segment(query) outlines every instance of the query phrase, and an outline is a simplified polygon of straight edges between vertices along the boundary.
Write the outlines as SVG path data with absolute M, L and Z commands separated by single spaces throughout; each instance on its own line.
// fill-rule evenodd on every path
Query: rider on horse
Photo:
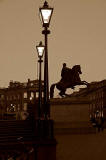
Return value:
M 54 95 L 54 91 L 55 85 L 57 89 L 60 90 L 59 95 L 61 95 L 62 97 L 67 94 L 65 93 L 67 89 L 68 88 L 75 89 L 73 88 L 77 85 L 84 85 L 88 86 L 88 83 L 85 81 L 81 81 L 80 76 L 80 74 L 82 74 L 80 65 L 76 65 L 71 68 L 73 69 L 66 67 L 66 63 L 63 63 L 63 67 L 61 73 L 61 80 L 58 82 L 51 85 L 50 90 L 50 96 L 52 99 Z
M 66 75 L 70 74 L 68 73 L 71 72 L 71 68 L 68 68 L 66 65 L 66 63 L 63 63 L 63 67 L 61 73 L 61 81 L 66 81 Z
M 61 77 L 62 77 L 60 81 L 64 82 L 68 82 L 69 84 L 70 81 L 70 77 L 71 79 L 70 75 L 72 75 L 72 69 L 67 67 L 65 62 L 64 64 L 63 62 L 63 67 L 61 73 Z M 70 87 L 73 89 L 74 89 L 74 86 Z

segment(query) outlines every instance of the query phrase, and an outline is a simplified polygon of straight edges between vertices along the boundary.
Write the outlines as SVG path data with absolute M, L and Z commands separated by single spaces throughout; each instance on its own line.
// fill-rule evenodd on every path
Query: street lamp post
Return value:
M 40 156 L 41 154 L 44 159 L 50 159 L 55 160 L 56 158 L 56 140 L 54 139 L 53 128 L 53 120 L 47 118 L 50 117 L 50 108 L 49 91 L 48 73 L 48 34 L 50 34 L 50 31 L 48 29 L 50 23 L 52 12 L 53 14 L 53 8 L 51 8 L 49 7 L 47 2 L 45 0 L 43 7 L 41 8 L 39 8 L 41 21 L 42 21 L 42 26 L 44 27 L 44 31 L 43 29 L 42 34 L 44 34 L 45 42 L 43 52 L 45 49 L 44 56 L 44 91 L 43 89 L 44 93 L 43 105 L 42 106 L 41 85 L 41 57 L 39 57 L 39 65 L 40 69 L 39 74 L 39 114 L 38 125 L 37 131 L 38 129 L 38 138 L 40 138 L 41 139 L 37 139 L 37 142 L 39 147 L 37 149 L 37 156 L 39 160 L 42 157 Z M 41 117 L 41 107 L 43 109 L 43 113 L 42 114 L 44 117 L 42 117 L 43 119 L 39 118 Z M 37 47 L 37 50 L 39 54 L 39 47 Z M 43 142 L 43 147 L 42 145 Z M 46 146 L 46 151 L 45 149 Z M 49 148 L 48 146 L 49 144 Z M 49 151 L 49 155 L 48 153 Z
M 50 34 L 50 30 L 48 30 L 48 28 L 50 24 L 51 17 L 53 12 L 53 8 L 51 8 L 49 7 L 47 2 L 45 0 L 43 7 L 41 8 L 39 8 L 40 16 L 42 24 L 43 28 L 44 26 L 44 31 L 43 29 L 42 34 L 44 34 L 45 38 L 45 47 L 44 62 L 44 114 L 46 119 L 48 115 L 49 116 L 50 116 L 50 112 L 49 109 L 50 105 L 49 98 L 49 87 L 48 72 L 48 34 Z
M 38 46 L 36 46 L 37 51 L 39 59 L 38 61 L 39 63 L 39 96 L 38 109 L 38 116 L 39 120 L 41 116 L 42 104 L 42 87 L 41 74 L 41 63 L 43 62 L 42 57 L 43 57 L 44 49 L 45 48 L 44 45 L 43 46 L 41 41 Z

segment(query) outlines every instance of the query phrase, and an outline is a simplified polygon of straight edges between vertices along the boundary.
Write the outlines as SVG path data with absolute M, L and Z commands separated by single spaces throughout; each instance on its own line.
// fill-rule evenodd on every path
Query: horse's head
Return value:
M 79 73 L 80 74 L 82 74 L 81 70 L 81 66 L 80 65 L 76 65 L 74 66 L 73 66 L 72 70 Z

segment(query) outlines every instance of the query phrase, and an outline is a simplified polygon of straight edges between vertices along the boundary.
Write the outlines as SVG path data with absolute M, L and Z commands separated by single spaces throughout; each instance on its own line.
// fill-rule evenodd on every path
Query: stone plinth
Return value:
M 55 124 L 54 126 L 56 134 L 59 133 L 67 132 L 72 133 L 91 133 L 95 131 L 95 130 L 92 126 L 90 121 L 89 112 L 89 100 L 88 98 L 84 98 L 72 97 L 73 98 L 69 98 L 53 99 L 51 101 L 51 118 L 54 120 Z

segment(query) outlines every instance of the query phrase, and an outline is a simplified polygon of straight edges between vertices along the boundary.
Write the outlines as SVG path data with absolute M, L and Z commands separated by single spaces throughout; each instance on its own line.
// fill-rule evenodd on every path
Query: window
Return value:
M 18 104 L 18 106 L 17 110 L 20 111 L 20 104 Z
M 27 98 L 27 92 L 24 92 L 24 98 Z
M 31 97 L 34 98 L 34 94 L 35 93 L 31 92 Z
M 4 95 L 1 95 L 1 99 L 4 99 Z
M 27 103 L 24 103 L 24 107 L 23 110 L 26 111 L 27 111 Z
M 37 91 L 36 93 L 36 98 L 40 97 L 39 96 L 39 93 Z

